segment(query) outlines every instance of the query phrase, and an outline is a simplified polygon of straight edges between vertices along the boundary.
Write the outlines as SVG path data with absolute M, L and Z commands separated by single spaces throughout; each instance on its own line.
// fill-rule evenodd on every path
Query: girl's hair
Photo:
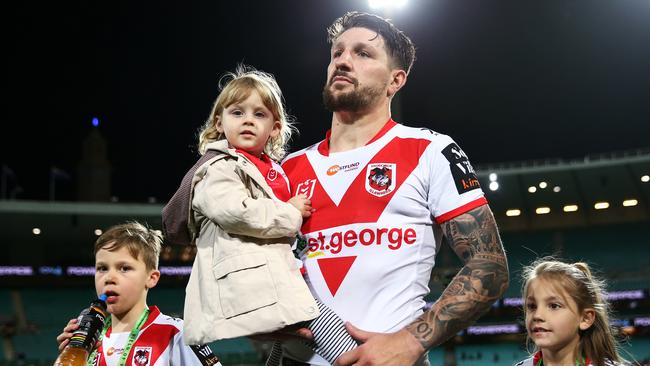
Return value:
M 523 286 L 522 291 L 524 304 L 526 304 L 529 285 L 533 279 L 543 279 L 550 282 L 552 286 L 563 290 L 577 305 L 578 313 L 590 307 L 595 310 L 595 320 L 591 327 L 583 331 L 579 331 L 580 340 L 579 345 L 580 355 L 589 357 L 595 366 L 605 366 L 605 360 L 620 362 L 621 358 L 618 351 L 618 345 L 614 337 L 615 332 L 609 324 L 610 311 L 608 302 L 604 297 L 604 281 L 594 276 L 586 263 L 579 262 L 570 264 L 547 257 L 538 260 L 523 269 Z M 524 313 L 528 308 L 524 305 Z M 532 339 L 528 338 L 529 344 Z
M 229 72 L 222 76 L 219 82 L 220 93 L 214 103 L 211 113 L 199 132 L 199 139 L 198 148 L 200 155 L 204 154 L 208 143 L 226 138 L 224 134 L 217 132 L 216 124 L 224 109 L 233 104 L 241 102 L 248 98 L 254 89 L 258 92 L 265 106 L 272 112 L 274 120 L 279 121 L 281 125 L 280 132 L 277 137 L 269 139 L 265 147 L 264 152 L 273 159 L 278 161 L 282 159 L 286 153 L 286 147 L 292 135 L 296 131 L 291 117 L 287 114 L 282 93 L 273 75 L 255 69 L 245 65 L 239 65 L 234 73 Z

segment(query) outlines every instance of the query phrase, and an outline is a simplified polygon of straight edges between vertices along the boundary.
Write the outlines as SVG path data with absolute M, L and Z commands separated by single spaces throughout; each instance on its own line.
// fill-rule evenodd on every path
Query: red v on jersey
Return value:
M 318 264 L 324 279 L 332 295 L 335 296 L 338 289 L 356 258 L 356 256 L 348 256 L 344 257 L 322 258 L 318 259 Z
M 301 183 L 316 180 L 311 197 L 312 205 L 319 213 L 304 221 L 301 232 L 308 233 L 331 227 L 356 223 L 371 222 L 376 222 L 396 192 L 418 164 L 418 159 L 400 159 L 400 156 L 421 156 L 431 141 L 423 139 L 395 137 L 374 156 L 370 160 L 367 165 L 361 168 L 357 176 L 350 185 L 338 206 L 333 201 L 318 180 L 313 166 L 305 154 L 298 158 L 287 161 L 284 166 L 285 171 L 293 171 L 291 184 L 292 188 L 292 195 L 296 195 L 296 189 Z M 366 189 L 366 183 L 371 177 L 368 167 L 373 164 L 394 164 L 395 170 L 392 177 L 395 181 L 390 192 L 380 197 L 372 194 Z M 327 167 L 316 167 L 316 169 L 327 169 Z

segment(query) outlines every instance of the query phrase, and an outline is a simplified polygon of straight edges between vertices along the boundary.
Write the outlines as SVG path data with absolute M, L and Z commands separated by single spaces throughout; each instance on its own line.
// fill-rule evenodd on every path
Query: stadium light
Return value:
M 99 125 L 99 119 L 97 117 L 93 117 L 92 120 L 92 126 L 94 127 L 98 127 Z
M 531 193 L 535 193 L 537 189 L 535 186 L 531 186 L 528 188 L 528 192 Z
M 519 209 L 510 209 L 506 211 L 506 216 L 511 217 L 520 216 L 521 212 Z
M 535 209 L 536 214 L 541 215 L 550 213 L 550 211 L 551 211 L 549 207 L 539 207 Z
M 578 211 L 578 206 L 573 204 L 571 205 L 566 205 L 563 207 L 563 211 L 566 212 L 574 212 Z
M 407 0 L 369 0 L 368 3 L 370 7 L 370 8 L 374 9 L 391 8 L 402 8 L 407 2 Z
M 489 176 L 489 180 L 492 182 L 497 181 L 498 176 L 497 175 L 496 173 L 490 173 Z
M 650 180 L 650 176 L 648 175 L 644 175 L 641 177 L 641 181 L 645 183 L 649 182 Z
M 94 232 L 95 235 L 98 236 L 102 235 L 103 231 L 100 229 L 95 229 Z
M 541 189 L 545 189 L 548 185 L 547 182 L 543 181 L 542 180 L 539 184 L 539 186 Z
M 556 186 L 553 188 L 553 192 L 558 193 L 561 191 L 561 187 L 560 186 Z
M 628 199 L 623 201 L 623 206 L 625 207 L 629 207 L 636 206 L 638 203 L 639 202 L 635 199 Z
M 33 234 L 36 235 L 40 235 L 41 233 L 41 229 L 39 228 L 33 228 L 32 231 Z
M 492 191 L 494 191 L 498 190 L 499 186 L 499 183 L 495 181 L 491 181 L 489 185 L 489 189 Z
M 601 201 L 603 202 L 596 202 L 594 206 L 594 207 L 596 210 L 607 209 L 609 207 L 609 203 L 605 201 Z

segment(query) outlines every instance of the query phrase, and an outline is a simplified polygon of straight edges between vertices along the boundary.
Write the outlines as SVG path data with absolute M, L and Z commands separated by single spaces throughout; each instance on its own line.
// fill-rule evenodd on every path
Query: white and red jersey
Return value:
M 328 153 L 328 137 L 322 142 L 290 155 L 282 164 L 291 184 L 291 195 L 305 194 L 310 198 L 314 209 L 312 216 L 304 220 L 301 230 L 309 249 L 303 258 L 312 292 L 343 319 L 364 330 L 379 332 L 389 332 L 401 329 L 421 314 L 425 305 L 424 296 L 429 293 L 428 283 L 442 236 L 439 224 L 486 203 L 474 171 L 465 154 L 450 137 L 426 129 L 406 127 L 389 120 L 379 133 L 363 147 L 344 152 Z M 328 364 L 317 356 L 307 360 L 298 350 L 289 345 L 288 353 L 292 358 L 318 365 Z
M 540 350 L 531 357 L 527 359 L 520 361 L 512 366 L 543 366 L 542 353 Z M 588 356 L 586 359 L 580 360 L 576 362 L 576 366 L 593 366 L 594 364 Z M 607 366 L 617 366 L 622 364 L 605 359 L 603 363 Z
M 126 366 L 180 366 L 185 365 L 208 366 L 221 366 L 220 362 L 207 345 L 203 346 L 188 346 L 183 343 L 183 320 L 162 314 L 156 306 L 150 306 L 150 312 L 135 341 L 126 360 Z M 128 338 L 130 332 L 114 333 L 109 327 L 97 351 L 96 366 L 117 366 Z

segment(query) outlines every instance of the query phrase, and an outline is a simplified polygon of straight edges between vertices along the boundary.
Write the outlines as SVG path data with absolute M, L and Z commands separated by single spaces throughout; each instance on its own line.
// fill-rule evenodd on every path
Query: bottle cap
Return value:
M 99 297 L 99 299 L 105 302 L 107 298 L 107 295 L 104 293 L 102 293 Z

